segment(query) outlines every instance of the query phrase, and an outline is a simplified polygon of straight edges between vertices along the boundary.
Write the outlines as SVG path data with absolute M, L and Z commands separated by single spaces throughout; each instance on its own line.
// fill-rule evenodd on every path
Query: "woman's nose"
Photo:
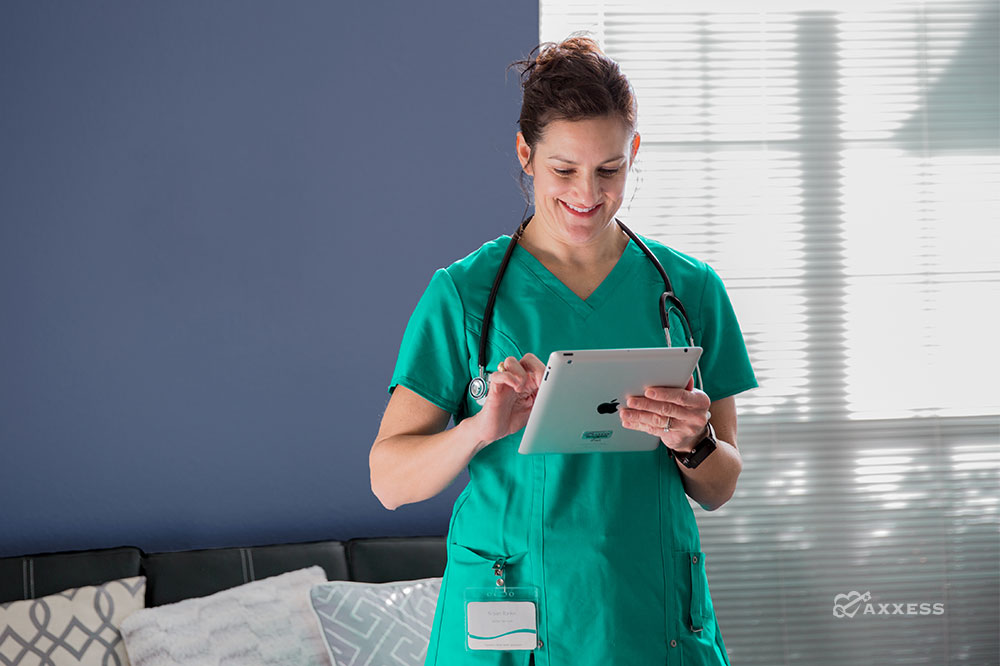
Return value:
M 582 205 L 594 205 L 598 197 L 598 193 L 600 189 L 599 183 L 596 177 L 582 176 L 575 184 L 575 195 L 578 199 L 578 203 Z

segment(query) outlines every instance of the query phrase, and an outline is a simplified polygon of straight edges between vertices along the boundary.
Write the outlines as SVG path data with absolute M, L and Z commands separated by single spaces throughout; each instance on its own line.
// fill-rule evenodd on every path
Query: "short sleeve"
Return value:
M 706 265 L 706 272 L 699 313 L 700 333 L 695 332 L 696 339 L 704 351 L 699 363 L 705 391 L 713 401 L 728 397 L 758 386 L 750 361 L 741 329 L 722 280 L 712 268 Z
M 458 414 L 463 401 L 464 391 L 469 382 L 468 357 L 464 324 L 464 309 L 460 296 L 450 275 L 445 269 L 438 269 L 417 304 L 406 327 L 395 367 L 388 390 L 390 395 L 397 385 L 402 385 L 452 414 Z

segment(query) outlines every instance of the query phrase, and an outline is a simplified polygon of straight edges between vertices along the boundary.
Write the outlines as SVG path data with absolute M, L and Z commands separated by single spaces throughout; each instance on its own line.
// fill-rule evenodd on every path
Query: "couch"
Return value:
M 130 546 L 84 551 L 62 552 L 0 558 L 0 604 L 39 599 L 69 590 L 144 577 L 144 605 L 147 609 L 162 607 L 161 614 L 182 606 L 201 603 L 204 597 L 222 598 L 268 585 L 262 580 L 283 576 L 288 580 L 310 569 L 312 578 L 301 600 L 308 608 L 309 588 L 316 597 L 316 579 L 381 584 L 373 586 L 336 584 L 329 585 L 376 596 L 383 587 L 397 600 L 401 591 L 410 587 L 393 588 L 393 581 L 416 581 L 441 577 L 446 563 L 445 537 L 437 536 L 425 537 L 380 537 L 333 541 L 151 553 Z M 335 664 L 355 662 L 355 658 L 345 652 L 351 645 L 337 647 L 328 635 L 324 635 L 328 659 Z M 413 663 L 420 663 L 419 650 L 426 650 L 426 643 L 419 645 L 421 635 L 425 642 L 430 626 L 423 626 L 416 636 L 403 636 L 399 641 L 415 643 Z M 434 589 L 432 596 L 420 600 L 426 625 L 427 613 L 433 614 Z M 0 648 L 10 654 L 21 648 L 10 641 Z M 123 628 L 130 657 L 135 658 L 128 631 Z M 318 646 L 322 620 L 318 631 L 313 617 L 308 631 L 316 632 Z M 0 641 L 4 635 L 4 616 L 0 612 Z M 125 653 L 117 634 L 114 640 L 121 655 Z M 135 603 L 141 604 L 142 589 L 137 587 Z M 210 632 L 197 639 L 204 645 L 206 635 L 218 636 Z M 170 659 L 145 663 L 174 663 Z M 101 604 L 88 601 L 95 609 Z M 63 653 L 73 649 L 62 646 Z M 72 631 L 67 639 L 72 644 Z
M 38 598 L 65 590 L 133 576 L 146 576 L 146 607 L 152 607 L 210 594 L 256 580 L 314 565 L 322 566 L 329 580 L 345 580 L 374 583 L 442 576 L 446 561 L 445 538 L 440 536 L 425 537 L 385 537 L 237 548 L 224 548 L 147 554 L 137 547 L 125 547 L 0 558 L 0 603 Z

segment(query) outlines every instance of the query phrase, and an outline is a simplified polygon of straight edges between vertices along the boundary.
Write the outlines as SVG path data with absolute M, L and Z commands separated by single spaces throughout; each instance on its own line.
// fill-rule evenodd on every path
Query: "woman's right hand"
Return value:
M 497 370 L 489 376 L 489 390 L 482 410 L 474 417 L 477 421 L 480 441 L 485 442 L 484 446 L 518 431 L 525 427 L 546 369 L 545 365 L 535 354 L 527 353 L 519 360 L 512 356 L 507 358 L 499 364 Z

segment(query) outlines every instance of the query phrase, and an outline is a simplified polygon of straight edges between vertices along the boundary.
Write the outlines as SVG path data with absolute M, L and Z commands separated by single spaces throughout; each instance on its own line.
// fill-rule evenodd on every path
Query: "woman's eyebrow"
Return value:
M 550 160 L 557 160 L 569 164 L 575 165 L 578 163 L 560 156 L 554 155 L 547 158 Z M 625 156 L 623 154 L 618 156 L 609 158 L 603 161 L 602 164 L 610 162 L 623 160 Z

